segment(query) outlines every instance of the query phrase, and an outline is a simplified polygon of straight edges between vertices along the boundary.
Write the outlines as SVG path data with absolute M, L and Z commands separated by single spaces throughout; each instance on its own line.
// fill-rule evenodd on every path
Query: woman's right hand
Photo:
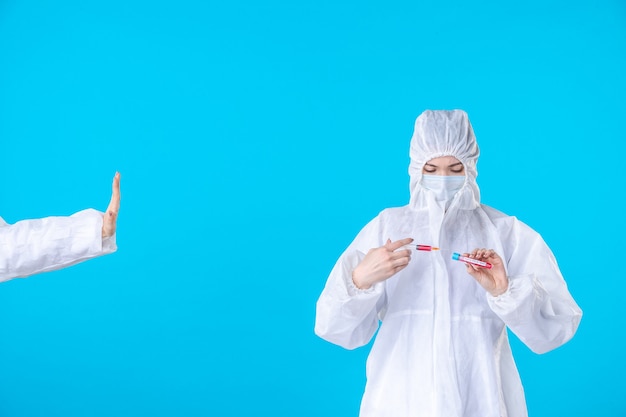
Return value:
M 369 250 L 361 262 L 357 265 L 352 274 L 352 280 L 356 287 L 360 289 L 367 289 L 379 282 L 385 281 L 407 266 L 411 257 L 411 250 L 406 249 L 395 251 L 399 248 L 413 242 L 413 238 L 407 238 L 392 242 L 388 239 L 385 245 L 381 247 Z

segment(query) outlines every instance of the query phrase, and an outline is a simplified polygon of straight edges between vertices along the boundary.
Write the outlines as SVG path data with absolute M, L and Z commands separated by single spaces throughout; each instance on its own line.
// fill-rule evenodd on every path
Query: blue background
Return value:
M 25 218 L 70 214 L 86 207 L 106 208 L 114 171 L 122 172 L 122 194 L 117 253 L 63 270 L 0 285 L 0 416 L 242 416 L 247 415 L 356 416 L 365 380 L 365 361 L 369 347 L 348 352 L 313 335 L 315 302 L 337 257 L 365 223 L 384 208 L 408 202 L 408 149 L 414 118 L 425 109 L 464 108 L 469 114 L 482 150 L 478 179 L 484 203 L 516 216 L 540 232 L 554 251 L 574 297 L 585 312 L 581 326 L 573 341 L 546 355 L 535 355 L 513 337 L 512 343 L 532 416 L 626 416 L 623 349 L 625 281 L 621 266 L 624 228 L 623 184 L 626 101 L 626 4 L 621 0 L 577 1 L 535 0 L 524 2 L 474 1 L 251 1 L 0 1 L 0 214 L 9 224 Z

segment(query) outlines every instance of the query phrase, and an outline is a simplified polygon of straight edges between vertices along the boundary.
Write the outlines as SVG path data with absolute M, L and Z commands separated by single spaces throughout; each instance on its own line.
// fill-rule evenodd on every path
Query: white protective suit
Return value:
M 528 416 L 522 385 L 512 356 L 506 326 L 534 352 L 543 353 L 562 345 L 574 335 L 583 313 L 570 295 L 552 253 L 538 233 L 517 219 L 480 203 L 476 166 L 479 150 L 465 111 L 427 111 L 417 118 L 410 149 L 410 203 L 405 207 L 385 209 L 363 229 L 338 260 L 318 301 L 315 329 L 316 334 L 328 341 L 350 349 L 367 344 L 381 325 L 367 361 L 367 383 L 361 405 L 361 417 L 517 417 Z M 450 252 L 414 252 L 408 266 L 389 279 L 366 290 L 358 290 L 352 282 L 351 272 L 370 249 L 383 246 L 388 238 L 393 241 L 413 237 L 415 243 L 431 245 L 459 252 L 468 252 L 476 248 L 492 248 L 501 256 L 506 266 L 509 286 L 505 293 L 497 297 L 491 296 L 468 274 L 464 263 L 452 260 Z M 447 212 L 420 183 L 425 162 L 441 156 L 454 156 L 465 165 L 466 179 L 463 187 L 455 194 Z
M 115 235 L 102 239 L 103 213 L 90 209 L 86 209 L 68 217 L 50 217 L 39 219 L 20 221 L 10 226 L 0 217 L 0 282 L 19 277 L 24 277 L 39 273 L 63 268 L 95 257 L 113 252 L 117 249 Z

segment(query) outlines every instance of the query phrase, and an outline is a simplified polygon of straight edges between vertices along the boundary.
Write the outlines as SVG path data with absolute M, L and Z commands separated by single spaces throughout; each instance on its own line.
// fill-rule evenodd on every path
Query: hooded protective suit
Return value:
M 417 118 L 410 149 L 410 203 L 403 207 L 386 209 L 366 225 L 338 260 L 317 303 L 315 333 L 324 339 L 349 349 L 367 344 L 382 323 L 367 361 L 367 383 L 361 405 L 361 417 L 527 417 L 523 390 L 507 337 L 507 325 L 533 352 L 542 353 L 560 346 L 573 336 L 583 314 L 570 295 L 552 253 L 538 234 L 519 220 L 480 203 L 476 166 L 479 152 L 471 125 L 465 111 L 451 111 L 426 111 Z M 411 236 L 417 242 L 460 251 L 470 251 L 476 248 L 492 248 L 501 256 L 505 264 L 509 281 L 508 291 L 497 297 L 491 296 L 467 273 L 464 263 L 452 260 L 447 252 L 414 253 L 408 266 L 387 280 L 367 290 L 356 289 L 351 278 L 352 271 L 370 249 L 383 246 L 388 238 L 394 241 Z M 424 162 L 441 156 L 453 156 L 464 164 L 467 179 L 445 211 L 442 202 L 435 201 L 434 193 L 420 185 Z
M 68 217 L 49 217 L 41 219 L 25 220 L 9 225 L 0 217 L 0 282 L 19 277 L 24 277 L 38 273 L 54 270 L 69 266 L 88 259 L 113 252 L 117 249 L 115 235 L 102 239 L 103 213 L 91 209 L 87 209 Z

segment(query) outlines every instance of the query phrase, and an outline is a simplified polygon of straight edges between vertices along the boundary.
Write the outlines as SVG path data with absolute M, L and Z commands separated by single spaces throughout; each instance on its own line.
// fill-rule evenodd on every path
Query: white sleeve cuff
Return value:
M 508 277 L 509 282 L 507 290 L 504 293 L 497 296 L 493 296 L 487 292 L 487 299 L 489 304 L 493 311 L 500 315 L 505 315 L 515 310 L 530 296 L 533 291 L 535 278 L 532 274 Z

